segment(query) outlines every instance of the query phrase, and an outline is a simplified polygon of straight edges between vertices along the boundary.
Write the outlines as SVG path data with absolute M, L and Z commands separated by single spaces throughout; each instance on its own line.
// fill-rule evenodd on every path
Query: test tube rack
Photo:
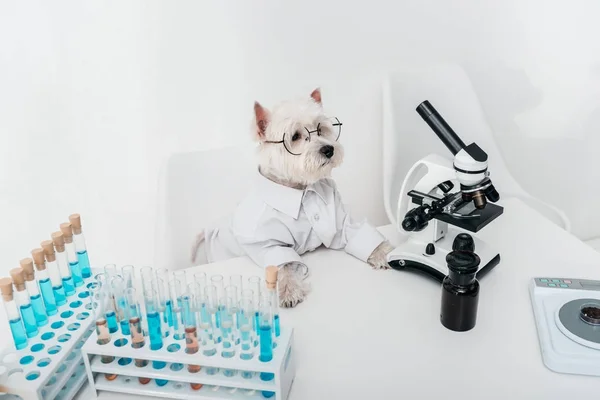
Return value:
M 29 340 L 26 348 L 19 350 L 15 350 L 14 345 L 6 348 L 0 353 L 0 391 L 18 396 L 23 399 L 48 400 L 69 400 L 73 398 L 85 382 L 86 377 L 82 355 L 80 350 L 94 329 L 91 307 L 87 286 L 93 279 L 89 278 L 84 280 L 84 284 L 77 289 L 75 295 L 69 296 L 66 304 L 58 308 L 57 314 L 48 317 L 49 321 L 46 325 L 39 327 L 39 334 Z
M 185 349 L 185 340 L 175 340 L 171 335 L 164 339 L 163 347 L 159 350 L 150 350 L 148 340 L 144 347 L 136 349 L 131 347 L 130 338 L 118 332 L 113 334 L 109 343 L 102 345 L 97 344 L 97 336 L 95 332 L 91 335 L 82 348 L 83 357 L 90 386 L 94 389 L 93 393 L 97 396 L 99 391 L 106 391 L 149 396 L 161 398 L 193 400 L 240 400 L 245 399 L 252 400 L 265 399 L 262 391 L 272 394 L 269 400 L 287 400 L 295 375 L 295 367 L 293 349 L 293 329 L 282 327 L 281 334 L 277 339 L 277 345 L 273 350 L 273 359 L 268 362 L 258 361 L 259 347 L 255 347 L 254 357 L 250 360 L 241 360 L 239 356 L 228 358 L 221 357 L 221 348 L 217 346 L 217 354 L 210 356 L 203 355 L 201 346 L 197 354 L 186 354 Z M 260 372 L 274 374 L 273 380 L 265 381 L 260 379 Z M 187 365 L 201 365 L 200 371 L 195 373 L 188 372 Z M 161 361 L 166 363 L 165 368 L 155 369 L 152 365 L 152 361 Z M 149 360 L 145 367 L 136 367 L 134 359 Z M 101 356 L 114 356 L 112 363 L 102 363 Z M 218 372 L 212 376 L 207 373 L 207 368 L 219 368 Z M 225 376 L 223 370 L 234 370 L 238 372 L 233 376 Z M 153 379 L 148 383 L 142 384 L 137 380 L 141 377 Z M 198 390 L 192 390 L 190 383 L 204 385 Z M 252 372 L 252 377 L 246 378 L 241 375 L 241 371 Z M 113 380 L 106 379 L 105 374 L 117 374 L 117 378 Z M 159 386 L 155 380 L 169 380 L 164 386 Z

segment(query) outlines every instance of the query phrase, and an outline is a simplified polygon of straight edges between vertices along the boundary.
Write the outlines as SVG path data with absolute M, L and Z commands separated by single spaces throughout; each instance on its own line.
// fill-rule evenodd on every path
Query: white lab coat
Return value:
M 205 230 L 206 245 L 205 250 L 208 261 L 213 262 L 245 255 L 249 256 L 257 265 L 264 267 L 295 262 L 304 265 L 301 255 L 322 245 L 332 249 L 343 249 L 348 253 L 361 260 L 366 262 L 372 251 L 386 239 L 373 227 L 366 222 L 355 222 L 344 208 L 341 197 L 332 179 L 323 179 L 309 186 L 304 190 L 295 189 L 278 184 L 264 177 L 257 171 L 255 188 L 239 205 L 232 216 L 223 221 L 217 226 Z

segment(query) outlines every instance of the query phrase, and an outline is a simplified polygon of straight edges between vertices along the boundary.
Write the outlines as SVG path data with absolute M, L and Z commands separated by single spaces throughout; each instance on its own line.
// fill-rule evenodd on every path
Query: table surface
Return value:
M 597 386 L 598 378 L 554 373 L 546 368 L 542 361 L 528 290 L 530 279 L 537 276 L 553 276 L 577 278 L 600 279 L 600 254 L 573 236 L 560 229 L 518 200 L 504 200 L 505 214 L 480 232 L 480 237 L 498 248 L 503 260 L 492 272 L 482 279 L 477 325 L 470 332 L 458 333 L 447 330 L 439 322 L 441 285 L 413 273 L 392 270 L 374 271 L 367 265 L 343 252 L 320 249 L 303 257 L 311 269 L 312 291 L 304 302 L 294 309 L 281 310 L 282 324 L 295 327 L 297 375 L 288 400 L 321 399 L 434 399 L 541 399 L 588 398 L 591 388 Z M 251 275 L 262 272 L 249 259 L 240 258 L 194 268 L 211 273 Z M 103 399 L 136 399 L 141 397 L 103 392 L 98 396 Z M 379 228 L 393 241 L 397 237 L 393 226 Z M 88 387 L 77 398 L 90 399 Z

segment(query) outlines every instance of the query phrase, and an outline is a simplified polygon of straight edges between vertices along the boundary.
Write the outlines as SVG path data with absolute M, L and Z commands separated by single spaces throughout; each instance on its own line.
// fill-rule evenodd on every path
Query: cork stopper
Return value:
M 41 246 L 43 250 L 45 257 L 46 261 L 51 262 L 55 261 L 56 260 L 54 247 L 52 240 L 46 240 L 41 242 Z
M 33 260 L 30 258 L 25 258 L 20 261 L 20 265 L 23 270 L 24 276 L 26 281 L 32 281 L 36 278 L 34 278 L 34 273 Z
M 64 239 L 65 243 L 72 243 L 73 241 L 73 232 L 71 223 L 68 222 L 60 224 L 60 229 L 64 236 Z
M 42 271 L 46 269 L 44 253 L 44 250 L 41 248 L 37 248 L 33 250 L 32 249 L 31 253 L 35 266 L 38 271 Z
M 81 234 L 82 230 L 81 219 L 79 214 L 73 214 L 69 216 L 69 220 L 71 224 L 72 228 L 74 234 Z
M 278 270 L 279 270 L 277 266 L 270 266 L 266 268 L 266 274 L 265 283 L 267 288 L 270 289 L 275 289 L 276 287 L 277 282 Z
M 14 268 L 9 271 L 11 277 L 15 287 L 19 291 L 25 290 L 25 281 L 23 271 L 21 268 Z
M 64 235 L 62 232 L 58 231 L 51 234 L 52 240 L 57 252 L 61 252 L 61 253 L 65 251 L 65 240 Z
M 0 292 L 5 302 L 8 301 L 12 301 L 13 299 L 13 289 L 12 282 L 11 278 L 6 277 L 0 279 Z

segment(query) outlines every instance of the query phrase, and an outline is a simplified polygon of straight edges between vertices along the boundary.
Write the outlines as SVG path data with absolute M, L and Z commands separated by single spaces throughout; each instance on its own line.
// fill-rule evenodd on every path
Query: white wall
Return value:
M 352 2 L 338 1 L 266 2 L 268 1 L 127 1 L 80 2 L 0 1 L 0 273 L 4 274 L 73 212 L 82 213 L 93 263 L 144 264 L 151 263 L 156 180 L 161 163 L 173 152 L 207 149 L 247 141 L 252 102 L 257 99 L 267 106 L 285 97 L 307 94 L 316 86 L 322 87 L 325 106 L 346 124 L 342 138 L 347 150 L 347 163 L 336 175 L 352 210 L 378 224 L 386 222 L 382 202 L 380 147 L 380 78 L 385 71 L 412 61 L 454 61 L 464 64 L 477 82 L 485 110 L 514 173 L 529 190 L 566 209 L 581 237 L 600 235 L 592 203 L 579 201 L 598 194 L 598 128 L 593 125 L 593 111 L 598 110 L 600 78 L 600 28 L 596 20 L 600 6 L 598 1 L 432 1 L 420 0 Z M 583 174 L 573 176 L 573 168 L 583 168 Z M 582 150 L 587 158 L 576 155 L 576 150 Z M 552 163 L 542 168 L 542 160 Z M 586 220 L 596 221 L 588 228 Z

